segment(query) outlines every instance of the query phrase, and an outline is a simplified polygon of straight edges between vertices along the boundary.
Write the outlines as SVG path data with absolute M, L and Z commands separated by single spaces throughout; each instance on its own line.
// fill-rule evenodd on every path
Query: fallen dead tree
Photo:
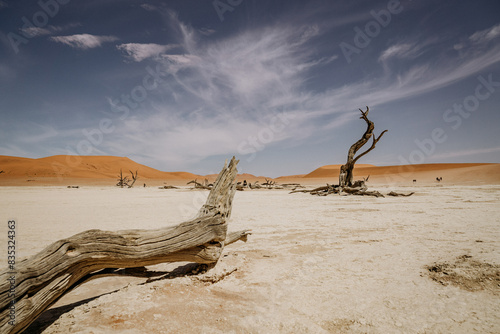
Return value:
M 198 182 L 197 183 L 197 179 L 190 181 L 187 184 L 187 185 L 192 184 L 194 184 L 194 188 L 196 189 L 200 189 L 211 190 L 213 186 L 214 185 L 210 184 L 205 185 Z M 205 183 L 207 183 L 206 181 Z
M 367 187 L 340 187 L 337 185 L 328 185 L 319 187 L 309 190 L 306 189 L 294 190 L 289 193 L 296 193 L 300 192 L 304 193 L 308 193 L 312 195 L 322 196 L 326 196 L 331 194 L 348 195 L 370 196 L 377 197 L 386 197 L 378 191 L 371 191 L 367 190 Z M 410 196 L 415 193 L 413 192 L 407 194 L 399 193 L 392 191 L 385 195 L 388 196 L 399 197 L 406 197 Z
M 97 277 L 113 275 L 113 269 L 142 267 L 167 262 L 185 261 L 211 265 L 215 264 L 221 255 L 224 246 L 239 240 L 246 240 L 249 230 L 227 233 L 227 221 L 230 217 L 235 189 L 235 182 L 237 161 L 233 158 L 229 164 L 224 166 L 208 196 L 206 203 L 202 206 L 195 218 L 175 226 L 152 230 L 103 231 L 99 230 L 89 230 L 51 244 L 39 253 L 18 263 L 15 267 L 0 272 L 0 333 L 17 333 L 22 331 L 44 311 L 65 294 L 77 286 Z
M 414 194 L 414 192 L 409 193 L 407 194 L 399 193 L 392 191 L 391 192 L 387 194 L 387 196 L 400 197 L 408 197 Z
M 159 189 L 178 189 L 180 188 L 170 185 L 163 185 L 165 186 L 160 186 Z

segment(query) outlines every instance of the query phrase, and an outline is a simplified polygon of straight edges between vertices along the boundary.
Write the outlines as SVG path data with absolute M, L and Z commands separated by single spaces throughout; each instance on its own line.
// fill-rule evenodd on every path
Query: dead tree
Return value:
M 102 231 L 98 230 L 89 230 L 51 244 L 39 253 L 16 264 L 15 268 L 6 269 L 0 273 L 0 333 L 18 333 L 25 329 L 44 311 L 66 293 L 91 279 L 115 274 L 117 268 L 137 268 L 167 262 L 185 261 L 213 265 L 218 261 L 224 246 L 239 240 L 245 240 L 250 231 L 246 230 L 227 234 L 227 222 L 230 217 L 235 190 L 236 166 L 238 161 L 233 158 L 230 163 L 224 166 L 208 196 L 206 203 L 202 206 L 195 218 L 175 226 L 151 230 Z M 15 314 L 14 320 L 10 314 Z
M 118 183 L 115 185 L 122 188 L 125 186 L 129 188 L 132 188 L 138 177 L 138 173 L 137 169 L 134 176 L 134 174 L 130 169 L 129 171 L 131 175 L 132 179 L 131 181 L 128 177 L 128 176 L 123 177 L 122 170 L 123 169 L 120 169 L 120 173 L 118 176 Z M 129 182 L 133 181 L 132 182 L 132 183 Z
M 375 148 L 376 143 L 380 140 L 384 133 L 389 130 L 385 130 L 377 137 L 373 135 L 374 127 L 374 123 L 368 119 L 369 107 L 367 106 L 365 112 L 360 109 L 361 115 L 360 119 L 363 119 L 367 124 L 367 128 L 365 132 L 361 138 L 355 143 L 351 146 L 349 150 L 346 164 L 342 165 L 340 169 L 339 180 L 339 186 L 342 187 L 346 186 L 351 187 L 353 183 L 353 171 L 355 163 L 363 156 Z M 369 149 L 355 157 L 356 153 L 366 144 L 371 137 L 373 137 L 373 141 L 371 146 Z
M 125 187 L 123 186 L 128 186 L 128 184 L 129 180 L 127 176 L 123 177 L 122 170 L 121 168 L 120 170 L 120 174 L 118 176 L 118 183 L 115 185 L 118 186 L 121 188 Z
M 131 184 L 126 186 L 128 186 L 128 188 L 132 188 L 134 184 L 138 177 L 137 176 L 138 172 L 136 169 L 135 176 L 133 172 L 129 170 L 129 171 L 131 174 L 132 179 L 133 179 Z
M 367 124 L 367 128 L 361 138 L 349 148 L 346 164 L 341 166 L 339 176 L 339 185 L 328 185 L 309 190 L 295 190 L 289 193 L 304 192 L 312 195 L 325 196 L 334 193 L 342 195 L 346 195 L 350 194 L 355 195 L 381 197 L 386 197 L 378 191 L 368 191 L 366 184 L 369 178 L 369 175 L 361 180 L 353 181 L 353 170 L 356 162 L 362 157 L 374 149 L 377 143 L 388 130 L 384 130 L 378 137 L 373 134 L 374 128 L 374 123 L 368 119 L 369 107 L 367 106 L 365 111 L 359 109 L 361 113 L 360 119 L 363 119 Z M 368 142 L 371 137 L 373 138 L 372 145 L 364 152 L 356 156 L 357 152 Z M 399 194 L 391 191 L 388 196 L 410 196 L 414 193 L 408 194 Z
M 276 181 L 269 180 L 266 178 L 265 180 L 267 181 L 261 185 L 263 185 L 267 186 L 269 188 L 273 187 L 276 183 Z

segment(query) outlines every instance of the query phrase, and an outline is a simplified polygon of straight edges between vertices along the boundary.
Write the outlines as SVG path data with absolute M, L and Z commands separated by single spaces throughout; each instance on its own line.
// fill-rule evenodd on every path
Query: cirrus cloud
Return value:
M 128 43 L 124 44 L 117 45 L 117 49 L 124 52 L 128 56 L 126 57 L 136 62 L 140 62 L 148 58 L 152 58 L 157 57 L 161 54 L 167 51 L 176 47 L 176 45 L 163 45 L 151 43 L 146 44 L 134 43 Z
M 50 37 L 51 41 L 62 43 L 67 45 L 73 48 L 82 49 L 84 50 L 99 47 L 104 43 L 108 42 L 112 42 L 118 40 L 118 38 L 114 36 L 99 36 L 87 34 L 75 34 L 77 35 L 62 36 L 58 36 Z

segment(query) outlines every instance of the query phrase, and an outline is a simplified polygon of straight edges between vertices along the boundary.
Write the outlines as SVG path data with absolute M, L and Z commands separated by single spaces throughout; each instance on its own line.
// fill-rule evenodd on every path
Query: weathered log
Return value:
M 304 189 L 298 190 L 294 190 L 290 192 L 289 193 L 289 194 L 301 192 L 306 193 L 308 193 L 320 191 L 324 191 L 328 189 L 328 184 L 327 186 L 323 186 L 310 190 Z
M 193 183 L 196 189 L 197 188 L 203 189 L 207 190 L 210 190 L 214 187 L 206 186 L 200 183 L 195 179 L 196 180 L 193 180 L 187 183 L 187 185 L 191 184 Z
M 180 188 L 170 185 L 166 185 L 159 187 L 159 189 L 178 189 Z
M 15 268 L 6 269 L 0 273 L 0 333 L 18 333 L 30 325 L 40 314 L 73 288 L 105 270 L 142 267 L 167 262 L 186 261 L 198 263 L 213 264 L 217 262 L 225 245 L 240 240 L 245 240 L 250 231 L 242 231 L 227 234 L 227 221 L 231 214 L 232 202 L 235 193 L 236 161 L 233 157 L 229 165 L 225 165 L 208 196 L 206 203 L 202 206 L 195 218 L 175 226 L 152 230 L 138 230 L 112 231 L 89 230 L 51 244 L 39 253 L 18 263 Z
M 301 192 L 305 193 L 309 193 L 312 195 L 320 195 L 322 196 L 327 195 L 333 193 L 337 193 L 339 192 L 338 188 L 339 189 L 337 185 L 331 185 L 327 184 L 326 186 L 323 186 L 315 188 L 311 190 L 303 189 L 299 190 L 295 190 L 295 188 L 293 191 L 289 192 L 289 194 Z
M 321 187 L 314 189 L 311 191 L 310 192 L 311 195 L 326 196 L 333 193 L 338 193 L 339 191 L 339 190 L 338 186 L 332 185 L 327 184 L 325 187 Z
M 400 196 L 406 197 L 410 196 L 414 194 L 414 192 L 409 193 L 407 194 L 399 193 L 392 191 L 387 194 L 389 196 L 399 197 Z
M 298 183 L 285 183 L 280 185 L 281 186 L 285 189 L 289 188 L 293 188 L 291 189 L 294 190 L 301 188 L 305 188 L 305 187 Z

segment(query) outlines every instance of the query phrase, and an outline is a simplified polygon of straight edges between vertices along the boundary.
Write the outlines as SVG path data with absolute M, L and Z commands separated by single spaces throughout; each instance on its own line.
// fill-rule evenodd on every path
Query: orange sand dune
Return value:
M 252 174 L 247 173 L 243 173 L 241 174 L 237 174 L 236 180 L 239 182 L 243 182 L 245 180 L 252 183 L 257 182 L 255 181 L 263 182 L 267 179 L 273 180 L 273 178 L 262 176 L 256 176 Z M 208 179 L 210 182 L 215 180 L 217 178 L 217 174 L 208 174 L 210 175 L 205 175 L 204 178 Z
M 302 177 L 309 178 L 313 178 L 332 177 L 336 175 L 337 179 L 338 178 L 339 172 L 341 166 L 340 164 L 337 164 L 333 165 L 326 165 L 318 168 Z M 368 164 L 355 164 L 355 169 L 371 167 L 375 167 L 374 165 Z
M 464 183 L 475 183 L 475 182 L 496 184 L 500 183 L 500 164 L 480 163 L 444 163 L 440 164 L 423 164 L 392 166 L 377 166 L 362 164 L 355 166 L 354 173 L 355 180 L 370 176 L 369 181 L 388 183 L 406 183 L 415 181 L 427 183 L 436 182 L 436 177 L 443 177 L 443 182 Z M 302 179 L 313 179 L 319 181 L 327 180 L 331 183 L 338 180 L 340 165 L 328 165 L 319 168 L 310 173 L 305 175 Z M 289 177 L 295 179 L 297 177 Z
M 73 156 L 60 155 L 36 159 L 5 156 L 0 156 L 0 170 L 4 171 L 0 176 L 0 184 L 12 180 L 40 180 L 57 179 L 60 181 L 74 179 L 116 179 L 122 168 L 124 175 L 129 175 L 129 170 L 134 172 L 138 171 L 139 178 L 143 180 L 150 179 L 175 180 L 184 180 L 198 178 L 201 176 L 185 172 L 163 172 L 147 166 L 137 163 L 126 157 L 102 156 Z
M 139 178 L 138 185 L 145 183 L 152 186 L 161 185 L 167 183 L 173 185 L 185 185 L 188 180 L 197 179 L 201 182 L 205 178 L 212 182 L 216 179 L 216 174 L 203 176 L 185 172 L 164 172 L 135 162 L 125 157 L 103 156 L 73 156 L 60 155 L 36 159 L 6 156 L 0 156 L 0 185 L 6 186 L 25 185 L 80 184 L 114 184 L 121 168 L 125 176 L 129 174 L 129 170 L 138 172 Z M 443 177 L 443 183 L 472 183 L 500 184 L 500 164 L 476 163 L 451 164 L 428 164 L 393 166 L 376 166 L 368 164 L 356 164 L 354 171 L 355 180 L 370 176 L 369 182 L 389 184 L 394 183 L 412 183 L 414 179 L 419 183 L 428 183 L 437 182 L 435 177 Z M 335 183 L 338 179 L 339 170 L 341 165 L 325 165 L 307 174 L 286 176 L 274 178 L 281 183 L 294 182 L 305 183 Z M 244 173 L 237 176 L 238 181 L 246 180 L 253 183 L 258 180 L 264 183 L 265 177 Z

